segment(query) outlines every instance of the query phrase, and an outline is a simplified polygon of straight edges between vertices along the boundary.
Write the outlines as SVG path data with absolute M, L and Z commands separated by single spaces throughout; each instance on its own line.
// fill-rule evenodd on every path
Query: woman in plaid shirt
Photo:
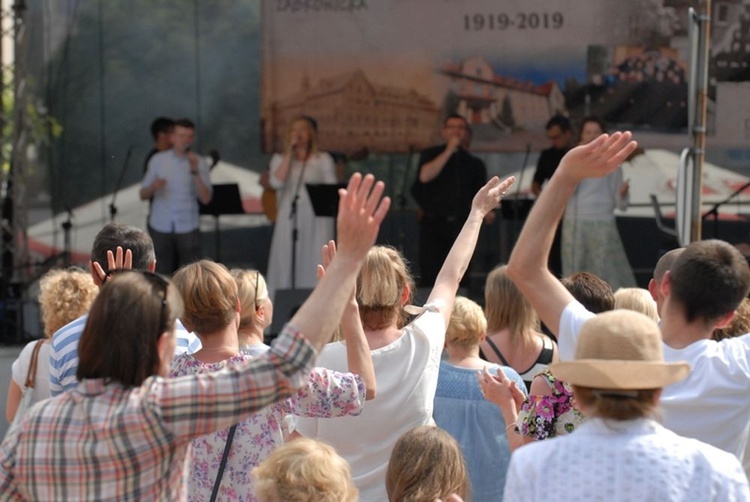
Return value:
M 391 201 L 382 197 L 384 186 L 369 176 L 354 175 L 340 197 L 338 222 L 339 252 L 319 284 L 266 354 L 244 364 L 217 372 L 172 379 L 164 379 L 175 348 L 174 324 L 184 308 L 177 289 L 159 276 L 137 272 L 115 274 L 102 288 L 93 306 L 80 345 L 79 386 L 74 390 L 34 406 L 19 427 L 5 438 L 0 448 L 0 500 L 185 500 L 184 461 L 190 441 L 198 436 L 221 430 L 269 405 L 284 399 L 306 384 L 317 353 L 339 321 L 365 255 L 373 243 Z

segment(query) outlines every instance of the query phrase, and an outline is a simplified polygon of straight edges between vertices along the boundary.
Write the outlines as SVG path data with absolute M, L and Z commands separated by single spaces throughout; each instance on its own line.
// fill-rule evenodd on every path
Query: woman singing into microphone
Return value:
M 316 272 L 321 246 L 334 238 L 334 219 L 329 217 L 316 217 L 305 186 L 310 183 L 337 183 L 337 178 L 333 158 L 327 153 L 318 151 L 317 140 L 317 125 L 313 117 L 299 116 L 292 121 L 287 132 L 283 154 L 274 154 L 270 162 L 269 184 L 277 190 L 278 212 L 270 249 L 267 276 L 270 290 L 294 288 L 314 288 L 317 281 Z M 294 258 L 294 278 L 292 270 L 294 248 L 293 231 L 297 228 L 296 251 Z M 296 204 L 296 214 L 292 211 Z

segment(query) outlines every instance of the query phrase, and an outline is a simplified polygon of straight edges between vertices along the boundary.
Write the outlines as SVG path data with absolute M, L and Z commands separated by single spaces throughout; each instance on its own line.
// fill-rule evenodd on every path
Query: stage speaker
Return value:
M 301 288 L 299 289 L 281 289 L 276 291 L 273 300 L 273 308 L 274 310 L 272 323 L 270 327 L 270 332 L 266 339 L 273 339 L 279 334 L 283 327 L 292 317 L 309 296 L 313 289 Z

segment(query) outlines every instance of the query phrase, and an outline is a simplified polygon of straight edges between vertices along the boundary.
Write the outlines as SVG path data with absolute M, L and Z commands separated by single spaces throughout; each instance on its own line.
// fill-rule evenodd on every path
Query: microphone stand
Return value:
M 109 206 L 111 223 L 115 221 L 115 217 L 117 213 L 117 209 L 115 203 L 118 191 L 120 190 L 124 177 L 132 152 L 133 146 L 131 145 L 128 149 L 114 189 L 112 200 Z
M 72 210 L 67 206 L 65 206 L 66 211 L 68 216 L 67 220 L 61 224 L 64 234 L 63 258 L 63 262 L 65 267 L 71 267 L 71 235 L 70 237 L 72 226 Z
M 408 153 L 406 163 L 400 189 L 399 200 L 399 209 L 402 219 L 405 212 L 407 204 L 407 199 L 406 192 L 414 156 L 415 150 L 414 146 L 410 144 L 408 148 Z M 403 219 L 399 227 L 399 238 L 400 250 L 403 254 L 405 251 L 405 225 Z
M 725 199 L 717 203 L 708 211 L 702 215 L 702 219 L 705 219 L 713 214 L 713 223 L 714 233 L 713 237 L 718 239 L 718 209 L 725 204 L 729 202 L 744 191 L 746 189 L 750 187 L 750 180 L 744 184 Z
M 519 202 L 520 192 L 526 167 L 530 154 L 531 149 L 531 145 L 527 143 L 526 149 L 521 168 L 519 175 L 519 179 L 516 187 L 515 198 L 513 208 L 513 215 L 514 229 L 518 228 L 517 227 L 517 223 L 519 219 Z
M 298 178 L 291 204 L 291 209 L 289 217 L 292 221 L 292 242 L 291 265 L 291 275 L 292 273 L 291 289 L 296 289 L 296 266 L 298 233 L 298 207 L 297 205 L 302 184 L 307 164 L 308 157 L 306 156 L 302 164 L 299 177 Z M 290 175 L 292 170 L 290 164 Z

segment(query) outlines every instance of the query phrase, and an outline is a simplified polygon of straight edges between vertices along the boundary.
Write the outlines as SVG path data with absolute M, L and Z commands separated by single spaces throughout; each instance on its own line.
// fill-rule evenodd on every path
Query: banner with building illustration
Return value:
M 264 0 L 262 28 L 262 141 L 265 152 L 280 150 L 288 122 L 299 113 L 313 116 L 319 123 L 320 148 L 347 153 L 360 151 L 401 152 L 419 149 L 440 141 L 440 124 L 448 113 L 460 113 L 472 126 L 472 149 L 479 151 L 514 151 L 547 147 L 543 124 L 556 113 L 566 114 L 575 122 L 590 113 L 602 117 L 611 129 L 632 129 L 645 147 L 676 147 L 684 144 L 687 131 L 687 30 L 688 8 L 695 3 L 687 0 L 365 0 Z M 709 103 L 709 121 L 713 131 L 717 115 L 731 114 L 738 125 L 720 138 L 725 145 L 746 140 L 750 132 L 750 109 L 729 103 L 747 93 L 748 79 L 748 24 L 750 9 L 742 0 L 720 1 L 712 36 L 719 42 L 713 70 L 716 76 Z

